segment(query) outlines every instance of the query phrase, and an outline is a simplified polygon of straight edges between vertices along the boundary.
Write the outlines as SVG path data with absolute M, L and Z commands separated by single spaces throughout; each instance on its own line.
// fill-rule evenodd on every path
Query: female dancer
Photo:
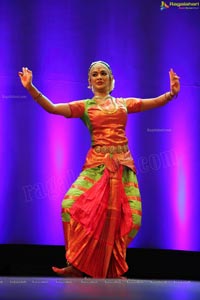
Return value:
M 82 277 L 86 275 L 95 278 L 120 278 L 128 269 L 126 261 L 126 250 L 129 243 L 135 236 L 140 228 L 142 211 L 140 193 L 137 180 L 134 162 L 128 147 L 128 141 L 125 130 L 128 114 L 152 109 L 166 104 L 179 94 L 180 88 L 179 76 L 171 69 L 169 73 L 170 81 L 170 91 L 154 98 L 144 99 L 132 98 L 119 98 L 111 96 L 114 85 L 114 78 L 109 64 L 103 61 L 95 61 L 90 65 L 88 73 L 88 82 L 93 94 L 93 98 L 65 103 L 55 104 L 42 94 L 32 83 L 32 71 L 27 68 L 23 68 L 19 75 L 22 84 L 27 90 L 35 101 L 49 113 L 61 115 L 67 118 L 81 118 L 89 130 L 91 137 L 91 147 L 87 154 L 84 166 L 80 174 L 66 194 L 62 202 L 62 217 L 66 247 L 66 267 L 62 268 L 53 267 L 53 271 L 60 275 L 68 277 Z

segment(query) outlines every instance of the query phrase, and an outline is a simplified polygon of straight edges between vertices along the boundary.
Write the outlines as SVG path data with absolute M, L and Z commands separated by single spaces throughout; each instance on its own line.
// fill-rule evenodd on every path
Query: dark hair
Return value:
M 109 64 L 103 61 L 96 61 L 92 62 L 89 68 L 88 73 L 89 73 L 91 69 L 95 64 L 100 63 L 106 66 L 110 71 L 112 74 L 112 71 Z

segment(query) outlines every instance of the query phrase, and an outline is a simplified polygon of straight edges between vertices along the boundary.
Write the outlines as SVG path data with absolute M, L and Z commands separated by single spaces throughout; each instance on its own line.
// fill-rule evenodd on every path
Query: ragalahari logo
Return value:
M 169 4 L 168 6 L 164 1 L 161 1 L 161 4 L 160 9 L 163 10 L 168 9 L 169 8 Z
M 200 9 L 200 2 L 175 2 L 171 1 L 167 3 L 163 1 L 161 1 L 161 3 L 160 10 L 162 11 L 170 8 L 174 8 L 182 10 L 188 9 L 186 10 L 195 10 Z

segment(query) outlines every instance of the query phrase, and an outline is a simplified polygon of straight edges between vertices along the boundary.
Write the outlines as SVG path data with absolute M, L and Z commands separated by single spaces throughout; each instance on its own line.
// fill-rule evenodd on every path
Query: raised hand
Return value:
M 32 71 L 27 68 L 23 67 L 22 70 L 22 72 L 18 72 L 18 74 L 20 78 L 22 84 L 25 88 L 29 88 L 31 86 L 32 82 Z
M 170 81 L 170 90 L 171 94 L 175 96 L 176 94 L 177 96 L 180 90 L 180 83 L 179 79 L 180 77 L 172 70 L 174 69 L 170 69 L 169 73 Z

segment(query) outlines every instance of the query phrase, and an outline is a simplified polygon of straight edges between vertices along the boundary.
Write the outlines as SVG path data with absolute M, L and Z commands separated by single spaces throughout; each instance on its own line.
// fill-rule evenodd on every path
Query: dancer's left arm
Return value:
M 151 109 L 165 105 L 167 103 L 174 98 L 177 97 L 180 90 L 180 85 L 179 76 L 172 70 L 174 69 L 170 69 L 169 73 L 170 83 L 170 91 L 166 93 L 154 98 L 144 99 L 140 100 L 142 101 L 141 106 L 141 111 L 143 111 Z

